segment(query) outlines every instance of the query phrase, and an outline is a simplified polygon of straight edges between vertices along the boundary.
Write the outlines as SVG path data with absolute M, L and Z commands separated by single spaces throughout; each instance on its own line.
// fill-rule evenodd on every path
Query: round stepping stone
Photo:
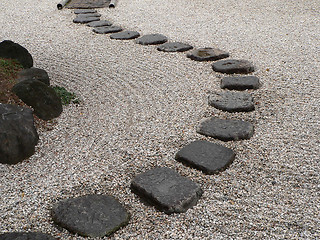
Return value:
M 152 204 L 160 210 L 167 214 L 176 213 L 186 212 L 190 208 L 195 205 L 203 193 L 203 192 L 199 185 L 193 182 L 189 179 L 180 175 L 173 170 L 168 168 L 155 168 L 153 169 L 138 175 L 132 180 L 131 187 L 132 191 L 138 195 L 144 200 Z
M 145 35 L 141 37 L 136 40 L 136 43 L 143 45 L 154 45 L 161 44 L 167 42 L 168 38 L 163 35 L 159 34 L 148 34 L 150 35 Z
M 101 20 L 99 21 L 94 21 L 87 24 L 87 26 L 92 27 L 99 27 L 106 26 L 110 26 L 113 24 L 109 21 L 105 20 Z
M 250 139 L 253 135 L 254 129 L 253 125 L 249 122 L 244 121 L 240 120 L 229 120 L 214 118 L 215 117 L 207 119 L 206 119 L 201 122 L 197 128 L 197 133 L 224 141 L 240 140 L 245 139 Z
M 217 93 L 213 93 L 209 95 L 208 100 L 209 105 L 221 110 L 231 112 L 246 112 L 253 111 L 255 108 L 251 94 L 250 94 L 246 92 L 232 92 L 226 91 L 228 92 Z
M 223 73 L 232 74 L 236 73 L 243 74 L 250 73 L 254 71 L 254 66 L 249 61 L 245 60 L 240 60 L 230 59 L 228 60 L 223 60 L 216 62 L 215 61 L 212 65 L 212 67 L 214 71 Z
M 178 161 L 183 163 L 188 166 L 193 167 L 202 171 L 206 174 L 215 174 L 224 170 L 234 161 L 235 157 L 234 152 L 230 149 L 218 144 L 213 143 L 206 141 L 196 141 L 191 143 L 183 148 L 176 154 L 175 159 Z
M 97 11 L 93 9 L 77 9 L 73 11 L 75 12 L 73 13 L 77 14 L 81 14 L 92 13 L 96 13 Z
M 167 52 L 182 52 L 187 51 L 193 48 L 191 45 L 186 44 L 179 42 L 168 42 L 170 43 L 165 43 L 157 47 L 157 50 Z
M 54 222 L 72 232 L 87 237 L 99 237 L 108 236 L 120 228 L 128 223 L 130 216 L 122 205 L 117 200 L 110 196 L 104 195 L 86 195 L 80 197 L 68 199 L 59 202 L 52 208 L 52 215 Z
M 110 36 L 111 39 L 123 40 L 127 40 L 134 39 L 140 36 L 140 34 L 138 32 L 134 31 L 124 31 L 116 33 L 115 33 L 111 35 Z
M 86 13 L 84 14 L 78 14 L 77 17 L 80 18 L 85 17 L 83 18 L 88 17 L 99 17 L 102 15 L 98 13 Z
M 192 51 L 191 53 L 187 54 L 187 57 L 193 60 L 198 61 L 214 61 L 225 58 L 229 57 L 229 53 L 219 49 L 209 48 L 200 48 Z
M 91 22 L 95 21 L 99 21 L 101 19 L 98 17 L 75 17 L 77 18 L 73 19 L 73 22 L 76 23 L 82 23 L 82 24 Z
M 221 88 L 226 88 L 230 90 L 237 90 L 254 89 L 258 89 L 260 86 L 259 78 L 255 76 L 240 76 L 236 77 L 226 77 L 221 80 Z
M 104 26 L 100 27 L 97 27 L 93 29 L 94 32 L 100 34 L 102 34 L 113 33 L 122 31 L 122 28 L 117 26 Z
M 0 235 L 0 239 L 3 240 L 53 240 L 57 239 L 55 238 L 50 235 L 39 232 L 8 232 L 10 233 L 5 233 Z

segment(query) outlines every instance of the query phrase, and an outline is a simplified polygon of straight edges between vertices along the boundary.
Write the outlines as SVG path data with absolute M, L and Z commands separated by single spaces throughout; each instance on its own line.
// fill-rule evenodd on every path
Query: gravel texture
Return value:
M 35 154 L 28 160 L 14 166 L 0 165 L 0 233 L 12 231 L 41 231 L 62 239 L 83 239 L 53 225 L 50 215 L 50 209 L 58 200 L 93 193 L 112 194 L 128 209 L 132 216 L 128 225 L 114 234 L 112 239 L 320 239 L 320 176 L 319 145 L 320 53 L 319 5 L 317 0 L 242 0 L 162 1 L 120 0 L 115 9 L 98 9 L 103 17 L 126 29 L 137 31 L 143 35 L 156 32 L 167 36 L 169 40 L 185 42 L 195 47 L 214 47 L 228 51 L 232 58 L 250 60 L 257 70 L 252 74 L 258 76 L 262 84 L 261 89 L 251 91 L 256 101 L 256 110 L 249 113 L 227 113 L 207 106 L 207 92 L 220 90 L 220 79 L 226 75 L 213 72 L 210 63 L 190 61 L 183 53 L 165 53 L 157 51 L 155 46 L 142 46 L 131 41 L 114 41 L 104 35 L 95 34 L 84 25 L 71 23 L 75 16 L 71 9 L 56 10 L 56 3 L 51 0 L 24 0 L 20 1 L 0 0 L 0 41 L 10 39 L 26 47 L 34 58 L 35 66 L 47 70 L 53 84 L 63 86 L 80 96 L 83 104 L 66 106 L 60 118 L 50 122 L 52 131 L 39 131 L 40 138 Z M 207 138 L 197 134 L 195 129 L 201 119 L 214 116 L 221 118 L 231 118 L 251 121 L 255 126 L 255 135 L 249 140 L 225 143 L 218 140 L 207 139 L 212 142 L 219 143 L 234 150 L 237 158 L 227 170 L 217 175 L 205 175 L 200 171 L 189 168 L 174 160 L 175 153 L 183 146 L 193 141 Z M 156 166 L 169 167 L 200 184 L 204 192 L 197 205 L 185 213 L 168 216 L 152 207 L 144 205 L 128 188 L 134 176 Z

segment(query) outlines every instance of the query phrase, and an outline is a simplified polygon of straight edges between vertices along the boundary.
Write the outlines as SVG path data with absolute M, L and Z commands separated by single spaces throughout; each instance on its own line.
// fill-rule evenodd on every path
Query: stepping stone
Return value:
M 73 13 L 77 14 L 81 14 L 92 13 L 96 13 L 97 11 L 93 9 L 77 9 L 73 11 L 75 12 Z
M 225 58 L 229 57 L 229 53 L 221 50 L 220 49 L 208 48 L 200 48 L 192 51 L 191 53 L 187 54 L 187 57 L 193 60 L 198 61 L 214 61 Z
M 193 182 L 189 179 L 180 175 L 173 170 L 168 168 L 159 167 L 140 174 L 135 177 L 131 184 L 132 191 L 138 195 L 144 200 L 152 204 L 161 211 L 165 212 L 166 214 L 186 212 L 187 210 L 195 205 L 200 197 L 202 196 L 203 192 L 199 185 Z
M 213 117 L 214 118 L 205 119 L 201 121 L 196 131 L 200 134 L 218 139 L 224 141 L 240 140 L 245 139 L 250 139 L 253 135 L 254 129 L 253 125 L 249 122 L 244 121 L 240 120 L 228 120 L 215 118 Z
M 77 17 L 80 18 L 95 17 L 99 17 L 102 15 L 98 13 L 86 13 L 84 14 L 78 14 Z
M 105 195 L 86 195 L 80 197 L 67 199 L 59 202 L 52 208 L 52 216 L 55 223 L 65 228 L 71 232 L 87 237 L 99 237 L 108 236 L 116 231 L 120 228 L 128 223 L 130 216 L 123 206 L 115 199 L 111 196 Z
M 55 238 L 50 235 L 44 233 L 38 232 L 8 232 L 10 233 L 5 233 L 0 235 L 0 239 L 3 240 L 56 240 L 56 238 Z
M 255 108 L 251 94 L 250 94 L 246 92 L 234 92 L 226 91 L 228 92 L 217 93 L 213 93 L 209 95 L 208 100 L 209 105 L 221 110 L 231 112 L 246 112 L 253 111 Z
M 157 47 L 157 50 L 167 52 L 182 52 L 187 51 L 193 48 L 191 45 L 186 44 L 179 42 L 171 42 L 169 43 L 165 43 Z
M 75 17 L 77 18 L 73 19 L 73 22 L 76 23 L 82 23 L 82 24 L 91 22 L 95 21 L 99 21 L 101 19 L 98 17 Z
M 183 163 L 188 166 L 193 167 L 202 171 L 206 174 L 215 174 L 224 170 L 232 163 L 235 158 L 234 152 L 230 149 L 218 144 L 213 143 L 206 141 L 196 141 L 191 143 L 183 148 L 176 154 L 175 159 L 178 161 Z
M 117 26 L 104 26 L 100 27 L 97 27 L 93 29 L 93 32 L 100 34 L 102 34 L 113 33 L 122 31 L 122 28 Z
M 110 26 L 113 24 L 109 21 L 105 20 L 101 20 L 99 21 L 94 21 L 87 24 L 87 26 L 92 27 L 99 27 L 106 26 Z
M 229 59 L 227 60 L 223 60 L 216 62 L 215 61 L 212 65 L 212 67 L 214 71 L 223 73 L 232 74 L 236 73 L 243 74 L 250 73 L 254 71 L 254 66 L 250 62 L 246 60 L 241 60 Z
M 150 35 L 145 35 L 141 37 L 136 40 L 136 43 L 143 45 L 154 45 L 161 44 L 167 42 L 168 38 L 163 35 L 159 34 L 148 34 Z
M 16 81 L 17 82 L 19 82 L 30 79 L 35 79 L 40 81 L 44 83 L 49 86 L 50 84 L 50 80 L 48 74 L 45 70 L 37 68 L 32 67 L 30 68 L 21 70 L 18 74 Z
M 123 40 L 128 40 L 137 38 L 141 35 L 138 32 L 134 31 L 123 31 L 121 32 L 115 33 L 110 35 L 111 40 L 112 39 Z
M 260 86 L 259 78 L 254 76 L 240 76 L 236 77 L 226 77 L 221 80 L 221 88 L 226 88 L 230 90 L 237 90 L 254 89 L 258 89 Z

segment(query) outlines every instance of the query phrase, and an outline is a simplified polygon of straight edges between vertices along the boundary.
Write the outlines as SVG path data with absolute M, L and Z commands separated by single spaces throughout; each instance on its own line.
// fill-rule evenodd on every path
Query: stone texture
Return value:
M 95 21 L 99 21 L 101 19 L 98 17 L 75 17 L 77 18 L 73 19 L 73 22 L 76 23 L 82 23 L 82 24 L 91 22 Z
M 75 9 L 74 12 L 76 14 L 82 14 L 91 13 L 95 13 L 98 12 L 94 9 Z
M 54 240 L 57 238 L 55 238 L 50 235 L 44 233 L 38 232 L 8 232 L 10 233 L 5 233 L 0 235 L 0 240 Z
M 105 20 L 101 20 L 99 21 L 94 21 L 87 24 L 87 26 L 92 27 L 99 27 L 106 26 L 110 26 L 113 24 L 109 21 Z
M 159 34 L 148 34 L 150 35 L 145 35 L 141 37 L 136 40 L 136 43 L 143 45 L 154 45 L 161 44 L 167 42 L 168 38 L 163 35 Z
M 54 89 L 48 86 L 42 82 L 34 79 L 30 79 L 18 83 L 13 87 L 12 91 L 25 103 L 30 106 L 34 109 L 34 113 L 40 118 L 44 120 L 49 120 L 58 117 L 61 113 L 63 109 L 60 97 L 58 97 Z
M 96 17 L 101 17 L 101 14 L 97 13 L 86 13 L 82 14 L 78 14 L 77 17 L 80 18 Z
M 157 47 L 157 50 L 167 52 L 182 52 L 187 51 L 193 48 L 191 45 L 186 44 L 179 42 L 168 42 L 170 43 L 165 43 Z
M 94 32 L 99 34 L 103 34 L 114 33 L 122 31 L 122 28 L 117 26 L 104 26 L 100 27 L 97 27 L 93 29 Z
M 0 43 L 0 58 L 15 59 L 25 68 L 29 68 L 33 66 L 33 59 L 31 55 L 26 48 L 25 48 L 20 45 L 9 40 L 5 40 Z
M 138 32 L 134 31 L 124 31 L 116 33 L 115 33 L 111 35 L 110 36 L 111 39 L 123 40 L 127 40 L 134 39 L 140 36 L 140 34 Z
M 201 196 L 203 192 L 198 184 L 194 183 L 190 179 L 181 176 L 173 170 L 168 168 L 155 168 L 153 169 L 138 175 L 132 180 L 131 187 L 132 191 L 138 195 L 144 200 L 152 204 L 161 211 L 162 211 L 168 214 L 185 212 L 196 204 L 198 200 Z
M 50 84 L 50 80 L 48 74 L 45 70 L 37 68 L 35 68 L 31 67 L 33 68 L 24 69 L 19 72 L 16 81 L 19 82 L 30 79 L 38 80 L 44 83 L 49 86 Z
M 249 122 L 244 121 L 240 120 L 229 120 L 214 118 L 215 117 L 211 118 L 202 120 L 197 128 L 197 133 L 207 136 L 222 140 L 223 141 L 239 140 L 246 139 L 250 139 L 253 135 L 254 129 L 253 125 Z
M 221 80 L 221 88 L 226 88 L 230 90 L 237 90 L 254 89 L 258 89 L 260 86 L 259 78 L 255 76 L 238 76 L 234 77 L 226 77 Z
M 86 9 L 101 8 L 108 7 L 110 0 L 70 0 L 70 2 L 64 7 L 68 8 L 72 8 L 71 9 L 75 8 L 82 9 Z
M 206 141 L 196 141 L 189 144 L 180 150 L 176 155 L 176 160 L 181 162 L 188 166 L 190 166 L 200 170 L 207 174 L 215 174 L 224 170 L 232 163 L 235 158 L 234 152 L 230 149 L 218 144 L 213 143 Z
M 68 199 L 59 202 L 52 208 L 52 216 L 55 223 L 65 228 L 71 232 L 87 237 L 99 237 L 108 236 L 127 224 L 130 218 L 130 214 L 126 210 L 118 201 L 111 196 L 105 195 L 86 195 L 80 197 Z
M 24 160 L 28 158 L 34 154 L 35 150 L 39 138 L 36 129 L 34 125 L 34 120 L 33 115 L 31 109 L 14 105 L 6 104 L 0 104 L 0 163 L 9 164 L 15 164 Z
M 250 93 L 244 92 L 233 92 L 228 91 L 224 92 L 216 93 L 211 93 L 208 98 L 208 101 L 209 105 L 221 110 L 231 112 L 246 112 L 253 111 L 255 108 L 254 104 L 253 99 Z
M 254 66 L 250 62 L 246 60 L 241 60 L 230 59 L 226 60 L 222 60 L 217 62 L 212 63 L 212 67 L 214 71 L 223 73 L 232 74 L 236 73 L 241 74 L 245 74 L 250 73 L 254 71 Z
M 229 53 L 219 49 L 211 48 L 198 48 L 200 49 L 195 49 L 190 53 L 187 54 L 187 57 L 193 60 L 198 61 L 214 61 L 225 58 L 229 57 Z

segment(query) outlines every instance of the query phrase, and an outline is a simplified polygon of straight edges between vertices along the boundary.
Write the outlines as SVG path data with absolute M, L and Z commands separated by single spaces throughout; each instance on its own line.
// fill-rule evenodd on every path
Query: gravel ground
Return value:
M 219 91 L 220 79 L 225 75 L 212 72 L 210 63 L 196 62 L 186 58 L 185 53 L 159 53 L 154 46 L 142 46 L 130 41 L 110 40 L 108 36 L 94 34 L 87 26 L 71 23 L 75 16 L 70 9 L 56 10 L 56 3 L 51 0 L 0 0 L 0 41 L 10 39 L 26 47 L 34 57 L 35 66 L 47 70 L 53 84 L 63 86 L 79 95 L 83 103 L 79 106 L 71 105 L 64 108 L 63 114 L 51 123 L 54 128 L 50 131 L 39 131 L 40 140 L 35 153 L 30 159 L 14 166 L 0 165 L 0 233 L 11 231 L 42 231 L 62 239 L 83 239 L 55 226 L 50 217 L 50 206 L 61 199 L 92 193 L 112 194 L 133 214 L 128 226 L 113 234 L 112 239 L 320 239 L 320 174 L 319 144 L 320 94 L 320 22 L 319 18 L 320 6 L 318 0 L 245 0 L 241 1 L 231 0 L 178 0 L 172 1 L 152 0 L 119 0 L 116 9 L 99 9 L 103 17 L 128 30 L 136 30 L 142 34 L 159 33 L 166 35 L 171 41 L 181 41 L 197 47 L 216 47 L 229 52 L 232 58 L 251 60 L 257 69 L 254 75 L 258 76 L 263 84 L 261 88 L 252 92 L 256 105 L 256 111 L 249 113 L 226 113 L 207 106 L 208 91 Z M 201 184 L 204 194 L 195 207 L 182 214 L 167 215 L 143 204 L 129 189 L 131 178 L 155 166 L 167 166 Z M 179 148 L 197 139 L 207 139 L 231 148 L 237 153 L 236 160 L 227 170 L 217 175 L 207 176 L 196 170 L 187 168 L 173 159 Z M 211 115 L 222 117 L 250 120 L 255 126 L 255 135 L 249 140 L 225 143 L 198 135 L 195 130 L 200 120 Z

